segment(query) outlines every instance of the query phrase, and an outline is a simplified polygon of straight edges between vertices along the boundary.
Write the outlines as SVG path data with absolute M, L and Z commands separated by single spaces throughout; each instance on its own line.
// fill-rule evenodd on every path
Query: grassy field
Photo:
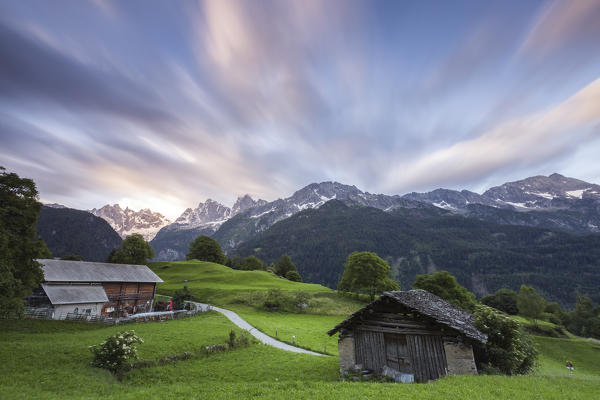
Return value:
M 53 321 L 0 321 L 0 399 L 135 399 L 146 398 L 169 399 L 228 399 L 234 398 L 289 399 L 450 399 L 600 399 L 600 342 L 582 339 L 535 338 L 540 350 L 540 366 L 533 375 L 518 377 L 494 376 L 469 376 L 447 377 L 428 384 L 408 385 L 385 383 L 347 382 L 339 380 L 336 337 L 329 338 L 325 332 L 363 304 L 321 286 L 289 282 L 264 272 L 234 271 L 216 264 L 193 262 L 157 263 L 152 266 L 165 281 L 158 290 L 169 295 L 186 284 L 198 299 L 235 310 L 252 324 L 267 333 L 288 342 L 294 334 L 299 345 L 334 354 L 322 357 L 290 353 L 260 344 L 202 357 L 201 349 L 208 345 L 224 343 L 232 329 L 241 334 L 225 317 L 213 312 L 186 319 L 164 322 L 139 323 L 113 327 L 75 322 Z M 157 362 L 153 366 L 129 371 L 121 382 L 107 372 L 90 366 L 92 356 L 88 348 L 117 331 L 134 329 L 145 342 L 138 347 L 142 360 L 157 361 L 185 351 L 198 356 L 190 359 L 164 364 Z M 278 288 L 290 296 L 298 292 L 310 292 L 309 307 L 301 313 L 268 312 L 258 307 L 267 289 Z M 574 362 L 576 372 L 571 376 L 564 365 L 567 358 Z
M 92 356 L 87 347 L 120 330 L 133 328 L 146 342 L 138 347 L 142 359 L 153 360 L 185 351 L 198 352 L 202 346 L 224 342 L 233 325 L 217 313 L 208 313 L 187 319 L 164 322 L 130 324 L 120 327 L 49 321 L 3 321 L 0 332 L 0 399 L 63 399 L 98 398 L 131 399 L 147 398 L 176 399 L 184 398 L 213 399 L 248 398 L 285 399 L 390 399 L 397 398 L 442 399 L 454 398 L 483 399 L 600 399 L 599 357 L 597 344 L 583 340 L 536 338 L 542 351 L 541 366 L 536 375 L 524 377 L 480 376 L 448 377 L 430 384 L 408 385 L 381 383 L 345 382 L 338 381 L 338 361 L 336 356 L 320 357 L 289 353 L 263 345 L 255 344 L 245 348 L 170 364 L 128 371 L 123 381 L 118 381 L 107 372 L 88 366 Z M 576 373 L 570 377 L 564 368 L 564 352 L 574 360 Z
M 292 336 L 295 336 L 295 344 L 309 349 L 334 355 L 338 355 L 337 342 L 337 335 L 330 337 L 325 333 L 346 318 L 341 316 L 306 314 L 299 314 L 263 311 L 256 311 L 246 307 L 230 307 L 252 325 L 263 332 L 284 342 L 292 344 Z

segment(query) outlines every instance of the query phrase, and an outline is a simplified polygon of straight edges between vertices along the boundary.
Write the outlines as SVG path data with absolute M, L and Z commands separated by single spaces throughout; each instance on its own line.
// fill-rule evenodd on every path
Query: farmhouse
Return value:
M 401 382 L 427 382 L 446 375 L 469 374 L 477 374 L 472 345 L 487 342 L 487 336 L 474 328 L 472 315 L 452 305 L 435 295 L 423 290 L 385 292 L 380 298 L 353 314 L 328 332 L 330 336 L 340 331 L 338 345 L 339 349 L 340 371 L 343 376 L 352 371 L 369 370 L 392 377 Z
M 29 307 L 46 310 L 49 318 L 56 319 L 63 319 L 75 316 L 85 316 L 121 317 L 136 313 L 152 311 L 156 283 L 163 281 L 145 265 L 112 264 L 106 263 L 44 259 L 39 259 L 44 275 L 44 280 L 40 287 L 26 299 Z

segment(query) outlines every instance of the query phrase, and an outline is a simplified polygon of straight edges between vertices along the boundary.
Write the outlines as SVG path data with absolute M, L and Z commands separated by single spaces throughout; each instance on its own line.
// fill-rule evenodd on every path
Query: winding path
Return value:
M 241 318 L 238 314 L 232 311 L 207 304 L 194 302 L 191 302 L 199 309 L 203 311 L 213 310 L 222 314 L 238 327 L 249 332 L 250 334 L 261 342 L 268 345 L 284 350 L 297 353 L 308 354 L 318 356 L 325 356 L 322 354 L 318 353 L 293 346 L 283 342 L 276 340 L 260 331 Z

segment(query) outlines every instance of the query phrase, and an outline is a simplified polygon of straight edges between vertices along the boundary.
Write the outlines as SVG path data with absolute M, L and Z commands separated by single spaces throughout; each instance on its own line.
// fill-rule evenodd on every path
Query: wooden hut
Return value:
M 450 304 L 439 297 L 423 290 L 386 292 L 378 299 L 355 313 L 329 331 L 329 335 L 340 333 L 338 344 L 339 350 L 340 370 L 343 377 L 353 371 L 367 370 L 393 377 L 398 381 L 409 382 L 427 382 L 446 375 L 469 374 L 477 374 L 472 348 L 473 344 L 484 344 L 488 337 L 473 326 L 473 318 L 471 314 Z

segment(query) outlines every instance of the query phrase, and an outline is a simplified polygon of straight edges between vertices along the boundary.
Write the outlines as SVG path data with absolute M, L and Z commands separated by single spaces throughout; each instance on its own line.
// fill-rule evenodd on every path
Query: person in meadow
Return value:
M 570 373 L 572 374 L 574 369 L 573 364 L 570 360 L 567 360 L 566 363 L 566 368 L 569 369 Z

